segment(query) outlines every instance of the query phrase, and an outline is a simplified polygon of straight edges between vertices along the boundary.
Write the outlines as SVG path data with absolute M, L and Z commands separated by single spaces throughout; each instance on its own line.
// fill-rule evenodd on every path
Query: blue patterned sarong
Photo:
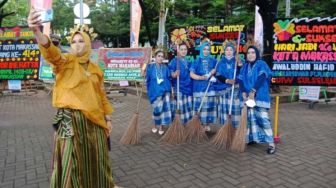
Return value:
M 223 125 L 226 123 L 229 112 L 231 96 L 231 87 L 217 93 L 219 94 L 218 98 L 219 102 L 218 103 L 218 116 L 219 122 L 222 126 Z M 239 90 L 240 89 L 236 88 L 235 87 L 233 95 L 233 99 L 231 115 L 231 121 L 234 128 L 236 128 L 239 126 L 241 111 L 240 105 Z
M 186 124 L 190 119 L 191 121 L 193 108 L 192 96 L 188 95 L 187 95 L 180 93 L 179 105 L 180 113 L 181 113 L 180 115 L 182 124 Z M 177 95 L 175 95 L 173 103 L 173 118 L 174 120 L 176 109 L 177 111 L 177 102 L 176 104 Z
M 165 95 L 157 97 L 153 103 L 151 104 L 153 109 L 153 116 L 154 124 L 158 126 L 163 125 L 169 125 L 172 121 L 172 109 L 170 99 L 170 93 L 166 91 Z
M 201 123 L 203 124 L 216 123 L 217 115 L 217 103 L 216 96 L 206 96 L 202 105 L 201 110 L 199 115 Z M 202 100 L 202 97 L 194 97 L 194 113 L 196 113 L 197 112 Z
M 259 107 L 255 106 L 257 107 L 247 109 L 247 131 L 246 142 L 248 143 L 254 141 L 258 143 L 272 143 L 274 142 L 273 133 L 270 120 L 269 118 L 268 111 L 266 108 Z

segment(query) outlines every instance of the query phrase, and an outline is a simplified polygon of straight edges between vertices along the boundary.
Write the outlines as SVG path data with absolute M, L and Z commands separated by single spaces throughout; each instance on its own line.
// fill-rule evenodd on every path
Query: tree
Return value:
M 256 2 L 265 7 L 272 0 L 266 0 L 262 1 L 256 0 L 213 0 L 209 1 L 199 0 L 165 0 L 165 6 L 169 8 L 169 11 L 166 22 L 166 31 L 169 32 L 174 27 L 193 25 L 236 24 L 244 24 L 250 27 L 254 25 L 254 14 Z M 130 22 L 129 5 L 125 0 L 100 0 L 96 5 L 91 5 L 91 13 L 89 17 L 92 23 L 91 25 L 99 35 L 98 36 L 105 44 L 115 47 L 129 47 L 129 26 Z M 324 0 L 291 0 L 291 17 L 314 17 L 318 16 L 325 17 L 335 17 L 336 13 L 333 8 L 336 7 L 336 0 L 322 1 Z M 3 27 L 13 27 L 19 25 L 27 25 L 26 21 L 29 10 L 27 0 L 0 0 L 0 21 Z M 140 32 L 139 42 L 143 44 L 151 40 L 153 46 L 156 42 L 158 31 L 160 0 L 140 0 L 143 4 L 147 18 L 143 14 L 142 19 L 142 26 Z M 53 31 L 56 31 L 63 35 L 66 27 L 67 32 L 74 25 L 73 2 L 79 1 L 59 0 L 53 0 L 54 19 L 51 25 Z M 285 13 L 285 0 L 278 1 L 278 17 L 284 17 Z M 265 26 L 272 29 L 272 23 L 268 21 Z M 144 28 L 147 22 L 147 29 Z
M 321 0 L 292 0 L 291 3 L 291 17 L 335 17 L 336 15 L 336 11 L 335 13 L 334 8 L 336 5 L 336 0 L 327 0 L 329 1 Z M 279 5 L 279 9 L 278 14 L 280 18 L 284 18 L 285 16 L 285 4 L 284 0 L 282 3 L 280 0 Z
M 0 2 L 0 27 L 13 27 L 17 25 L 18 23 L 20 24 L 24 24 L 25 22 L 25 18 L 27 17 L 28 13 L 28 5 L 25 0 L 16 0 L 16 2 L 12 1 L 4 0 Z M 25 13 L 25 17 L 23 16 Z
M 92 21 L 92 25 L 95 29 L 98 34 L 99 39 L 100 39 L 109 47 L 129 47 L 130 41 L 129 37 L 130 29 L 130 9 L 129 4 L 116 1 L 115 5 L 107 1 L 106 2 L 102 2 L 97 10 L 93 12 L 91 19 Z
M 74 3 L 70 2 L 72 1 L 60 0 L 53 0 L 53 4 L 54 18 L 52 22 L 51 23 L 51 29 L 53 33 L 57 33 L 61 35 L 61 36 L 68 35 L 69 29 L 70 28 L 74 26 L 74 19 L 75 17 L 73 11 Z M 67 41 L 66 40 L 62 40 L 62 43 L 63 45 L 67 43 Z

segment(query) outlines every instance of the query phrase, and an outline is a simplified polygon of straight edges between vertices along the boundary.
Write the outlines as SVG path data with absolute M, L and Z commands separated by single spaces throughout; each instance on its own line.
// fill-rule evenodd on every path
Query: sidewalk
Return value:
M 184 144 L 177 146 L 167 146 L 159 143 L 160 136 L 150 133 L 151 119 L 151 111 L 148 100 L 142 100 L 140 116 L 141 136 L 141 144 L 137 146 L 122 146 L 118 142 L 128 125 L 129 121 L 135 110 L 137 98 L 133 95 L 113 94 L 109 95 L 115 110 L 113 117 L 112 149 L 110 156 L 112 163 L 114 179 L 117 185 L 130 188 L 137 187 L 216 187 L 220 188 L 227 187 L 253 188 L 258 187 L 300 187 L 304 188 L 315 187 L 336 187 L 336 128 L 335 124 L 336 102 L 332 101 L 328 104 L 322 103 L 317 104 L 314 109 L 308 109 L 307 103 L 281 103 L 279 114 L 279 130 L 281 137 L 281 141 L 278 145 L 276 155 L 267 155 L 265 151 L 266 145 L 258 145 L 248 146 L 246 152 L 239 154 L 226 151 L 218 151 L 208 143 L 200 145 Z M 51 106 L 51 97 L 43 91 L 27 95 L 6 95 L 0 96 L 0 188 L 45 188 L 49 187 L 50 166 L 51 162 L 52 135 L 51 120 L 55 111 Z M 274 112 L 271 108 L 270 115 L 273 120 Z

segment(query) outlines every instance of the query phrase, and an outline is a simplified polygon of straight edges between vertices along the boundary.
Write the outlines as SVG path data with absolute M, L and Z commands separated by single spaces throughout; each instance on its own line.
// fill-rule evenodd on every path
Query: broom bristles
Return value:
M 131 119 L 130 123 L 127 129 L 124 133 L 120 141 L 121 144 L 126 145 L 133 145 L 138 144 L 140 139 L 139 132 L 139 120 L 138 122 L 139 117 L 138 113 L 135 113 Z
M 162 137 L 160 140 L 161 142 L 174 145 L 176 144 L 180 144 L 185 142 L 184 133 L 184 127 L 181 123 L 180 114 L 176 113 L 176 115 L 171 126 L 170 126 L 166 132 Z
M 211 144 L 215 146 L 218 150 L 222 149 L 224 146 L 226 149 L 230 149 L 232 141 L 233 137 L 232 139 L 233 131 L 234 131 L 231 123 L 231 119 L 229 117 L 228 120 L 226 124 L 220 128 L 220 129 L 215 136 L 211 141 Z
M 237 152 L 244 152 L 246 147 L 246 142 L 247 122 L 247 108 L 245 105 L 244 108 L 242 110 L 240 125 L 236 131 L 231 148 L 232 151 Z
M 194 115 L 194 116 L 187 124 L 184 131 L 185 133 L 185 141 L 190 143 L 194 143 L 198 144 L 203 143 L 206 141 L 208 141 L 208 138 L 204 131 L 202 126 L 198 115 Z

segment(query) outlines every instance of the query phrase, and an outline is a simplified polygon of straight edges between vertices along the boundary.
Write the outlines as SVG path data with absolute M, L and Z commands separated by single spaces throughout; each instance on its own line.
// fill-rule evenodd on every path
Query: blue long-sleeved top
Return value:
M 179 78 L 179 85 L 180 85 L 179 89 L 182 94 L 188 95 L 192 95 L 192 81 L 190 77 L 190 71 L 191 63 L 186 60 L 186 59 L 179 58 L 175 58 L 171 60 L 168 66 L 171 73 L 173 73 L 177 70 L 178 66 L 177 65 L 179 64 L 180 75 Z M 173 78 L 172 83 L 174 90 L 175 94 L 177 91 L 177 78 Z
M 252 88 L 256 90 L 257 90 L 261 87 L 263 83 L 266 79 L 266 75 L 264 74 L 260 74 L 262 75 L 259 75 L 253 87 Z M 242 92 L 246 92 L 246 89 L 242 81 L 239 81 L 239 85 Z
M 261 82 L 259 87 L 256 91 L 255 101 L 257 106 L 266 108 L 270 108 L 270 94 L 269 89 L 270 81 L 272 74 L 271 70 L 270 69 L 266 63 L 262 60 L 258 60 L 253 63 L 245 63 L 241 69 L 239 74 L 237 78 L 241 83 L 242 91 L 248 93 L 254 88 L 257 82 Z M 261 75 L 265 75 L 265 79 L 263 81 L 258 79 L 259 75 L 260 76 L 264 77 Z
M 201 57 L 195 60 L 190 69 L 190 72 L 192 72 L 198 75 L 202 76 L 210 73 L 212 69 L 214 69 L 216 65 L 216 60 L 213 58 L 209 56 L 202 58 Z M 201 97 L 203 96 L 209 82 L 209 80 L 193 80 L 193 96 L 196 97 Z M 215 94 L 213 83 L 209 88 L 207 95 L 210 96 L 214 96 Z
M 234 57 L 233 57 L 229 59 L 224 56 L 219 62 L 217 67 L 216 74 L 216 78 L 222 82 L 217 81 L 214 85 L 216 91 L 220 91 L 232 86 L 233 85 L 227 84 L 225 83 L 225 79 L 233 79 L 236 60 Z M 237 66 L 236 73 L 236 77 L 238 74 L 238 72 L 239 70 Z
M 171 92 L 171 77 L 170 72 L 167 65 L 163 64 L 151 63 L 147 65 L 146 74 L 146 81 L 147 85 L 148 97 L 151 103 L 153 103 L 157 97 L 162 96 L 167 92 Z M 159 82 L 162 80 L 161 84 Z

